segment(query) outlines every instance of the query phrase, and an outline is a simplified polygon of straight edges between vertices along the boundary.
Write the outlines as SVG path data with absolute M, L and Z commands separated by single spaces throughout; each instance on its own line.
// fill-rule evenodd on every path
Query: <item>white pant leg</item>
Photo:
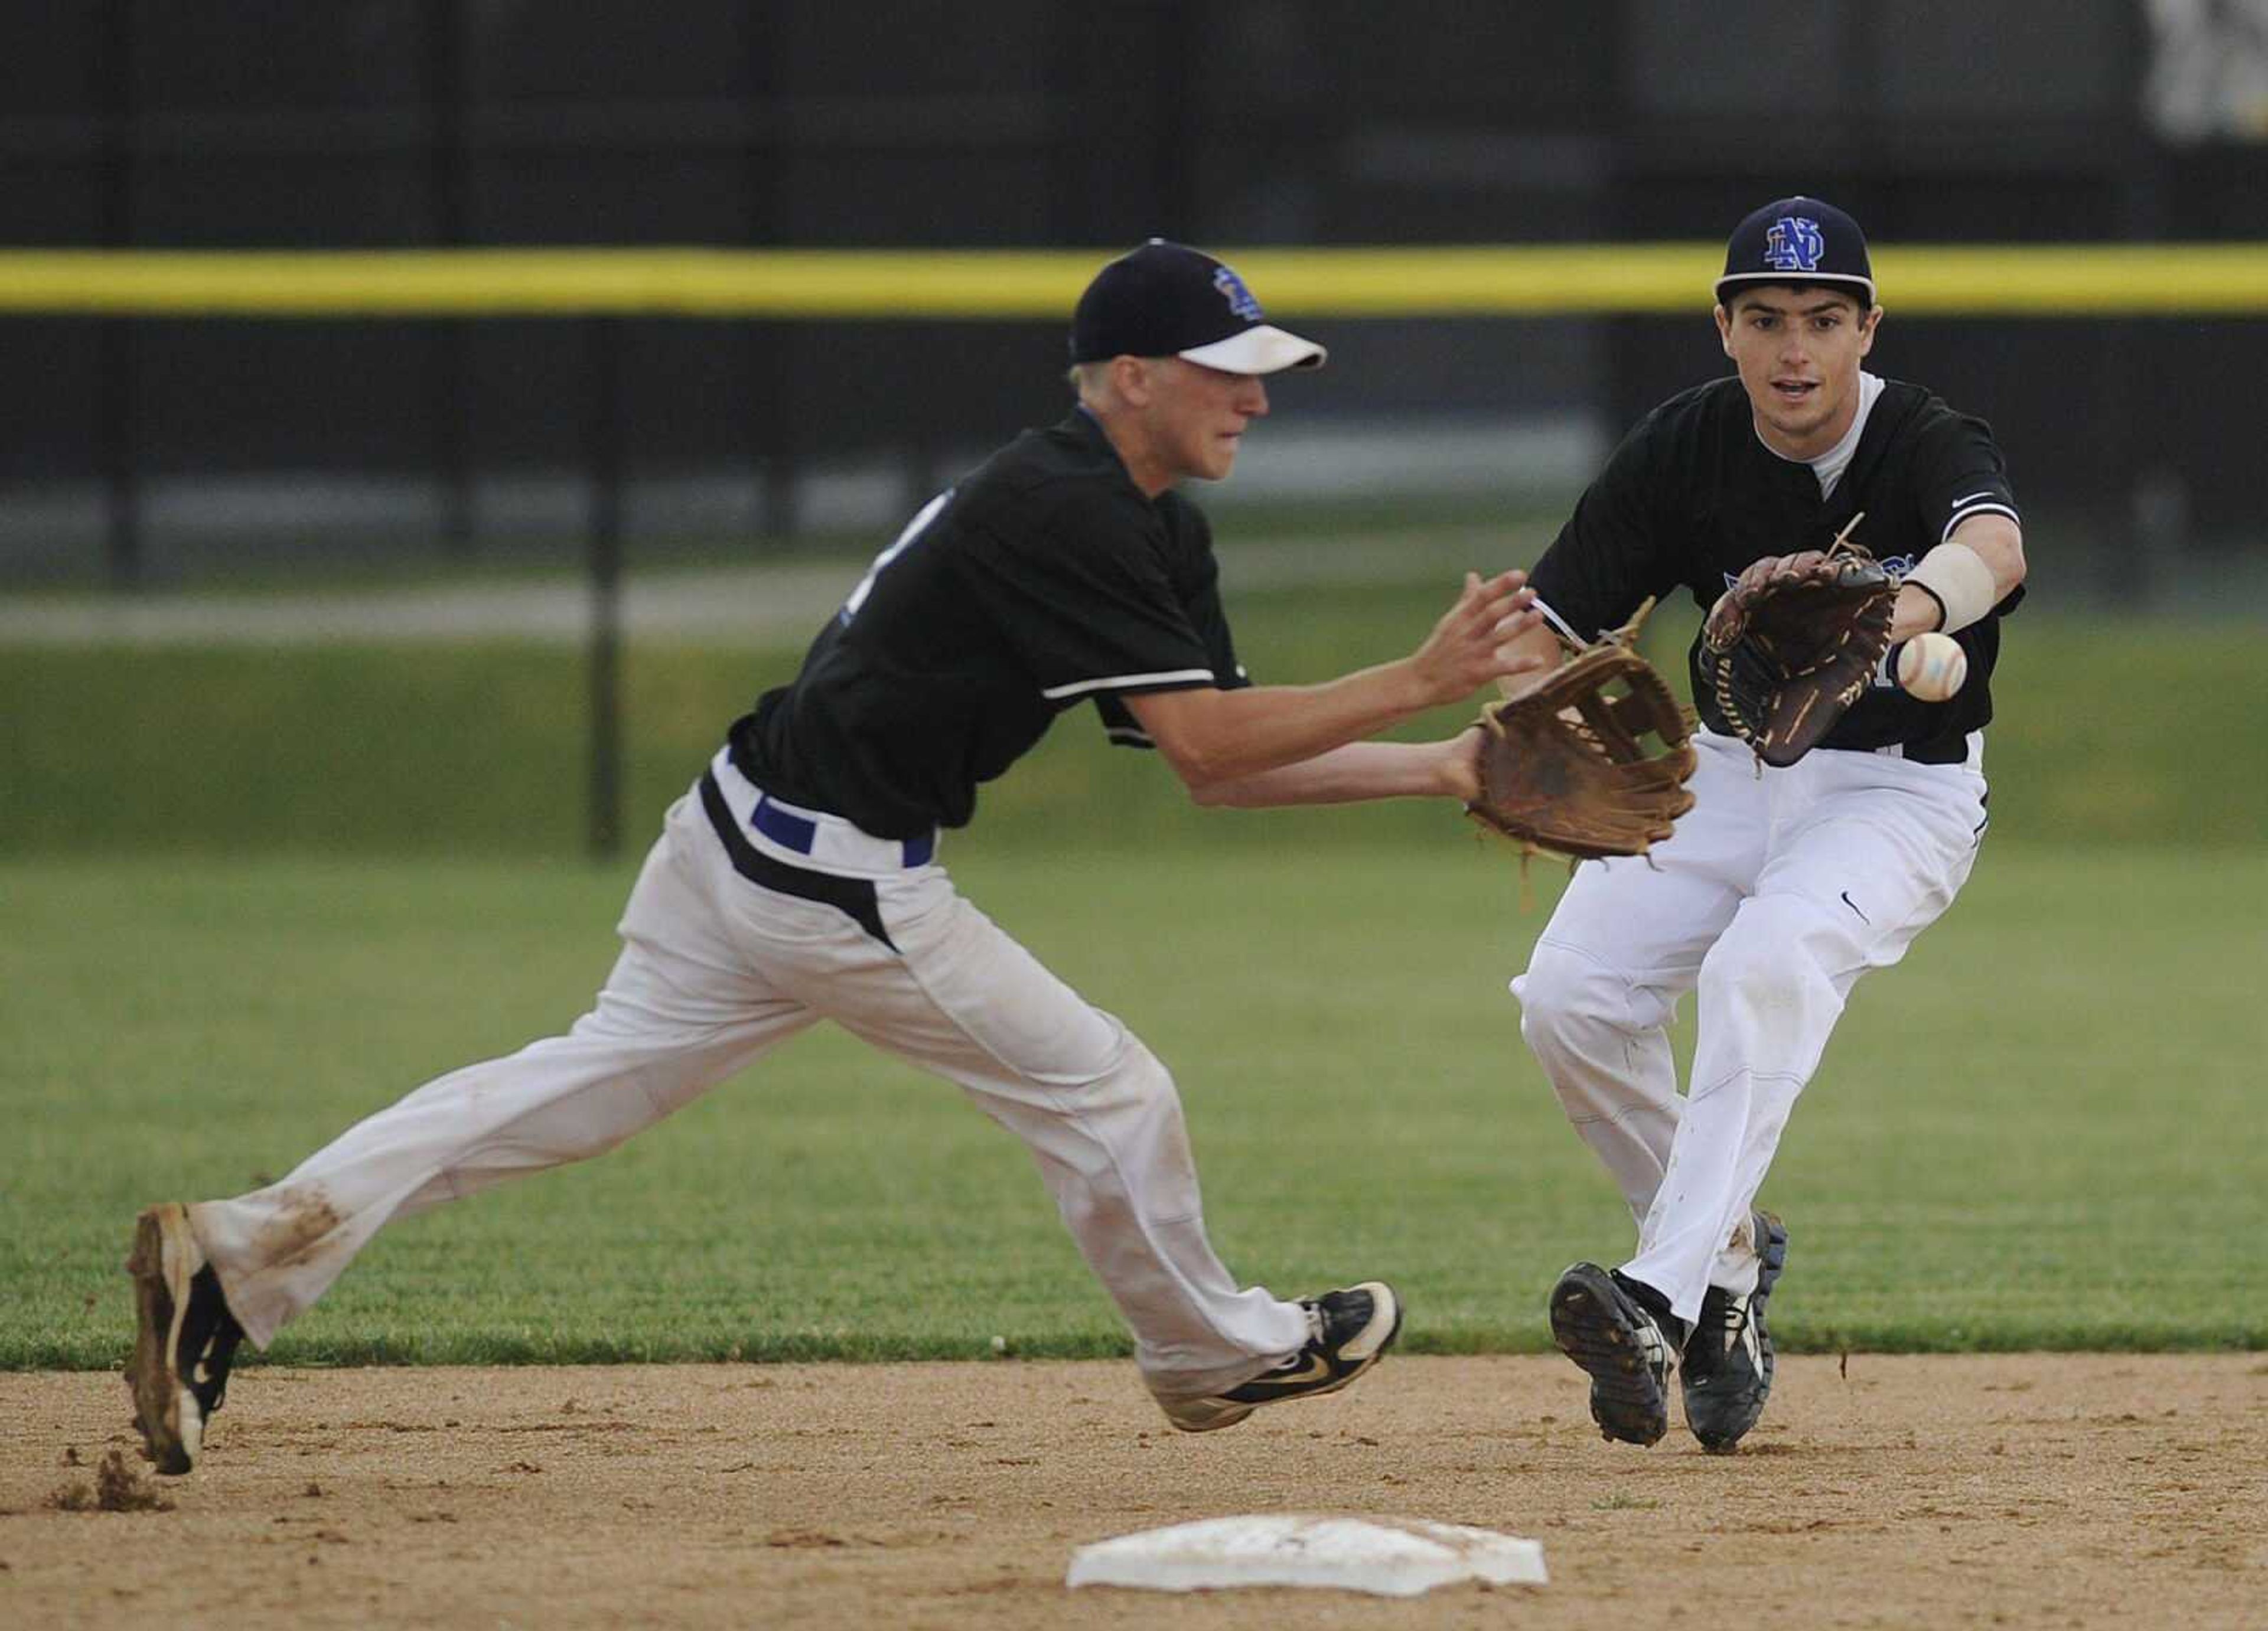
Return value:
M 1679 998 L 1694 986 L 1705 952 L 1738 908 L 1764 858 L 1766 830 L 1762 794 L 1744 746 L 1737 753 L 1702 751 L 1694 780 L 1697 804 L 1652 856 L 1580 863 L 1512 991 L 1521 1005 L 1521 1032 L 1577 1132 L 1594 1150 L 1620 1187 L 1637 1223 L 1649 1213 L 1668 1164 L 1683 1110 L 1667 1025 Z
M 1764 1177 L 1796 1097 L 1815 1069 L 1850 990 L 1863 972 L 1896 964 L 1916 937 L 1947 909 L 1970 872 L 1983 822 L 1984 778 L 1970 767 L 1920 765 L 1883 755 L 1822 750 L 1764 781 L 1771 799 L 1771 849 L 1754 889 L 1702 963 L 1694 1077 L 1664 1178 L 1641 1231 L 1638 1252 L 1624 1271 L 1663 1292 L 1689 1323 Z
M 247 1333 L 260 1343 L 314 1301 L 387 1220 L 521 1173 L 603 1152 L 821 1017 L 956 1082 L 1032 1149 L 1068 1228 L 1133 1328 L 1145 1380 L 1163 1398 L 1200 1395 L 1233 1385 L 1298 1349 L 1308 1335 L 1302 1311 L 1259 1289 L 1239 1290 L 1208 1245 L 1179 1100 L 1164 1067 L 1114 1018 L 1091 1007 L 957 894 L 939 866 L 875 880 L 880 914 L 898 949 L 880 944 L 839 908 L 758 887 L 735 872 L 696 797 L 675 804 L 624 914 L 625 948 L 595 1008 L 566 1035 L 438 1079 L 345 1133 L 276 1185 L 243 1198 L 192 1208 L 193 1224 Z
M 314 1302 L 387 1222 L 517 1176 L 600 1154 L 682 1106 L 817 1018 L 739 959 L 720 929 L 693 842 L 714 847 L 714 837 L 676 819 L 649 854 L 620 924 L 624 946 L 593 1009 L 565 1034 L 440 1077 L 349 1129 L 275 1185 L 236 1199 L 192 1206 L 192 1225 L 221 1280 L 233 1313 L 259 1346 Z
M 1092 1006 L 956 892 L 941 867 L 879 883 L 880 915 L 902 956 L 879 947 L 860 966 L 837 968 L 820 988 L 798 993 L 857 1035 L 959 1084 L 984 1112 L 1026 1142 L 1081 1253 L 1123 1313 L 1135 1337 L 1137 1363 L 1152 1393 L 1166 1399 L 1203 1396 L 1234 1385 L 1300 1348 L 1309 1333 L 1302 1311 L 1260 1289 L 1241 1289 L 1211 1250 L 1204 1225 L 1198 1181 L 1176 1091 L 1167 1069 L 1116 1018 Z

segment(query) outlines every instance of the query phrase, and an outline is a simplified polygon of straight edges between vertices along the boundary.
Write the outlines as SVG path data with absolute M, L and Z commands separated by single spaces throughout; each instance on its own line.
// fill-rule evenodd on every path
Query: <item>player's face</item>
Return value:
M 1265 386 L 1258 376 L 1226 372 L 1175 358 L 1163 358 L 1151 364 L 1153 396 L 1152 406 L 1153 444 L 1169 477 L 1221 480 L 1231 473 L 1248 422 L 1269 413 Z
M 1730 307 L 1718 306 L 1715 313 L 1725 352 L 1734 360 L 1749 400 L 1759 435 L 1777 452 L 1798 460 L 1815 458 L 1830 451 L 1851 426 L 1859 404 L 1859 362 L 1870 350 L 1881 308 L 1864 309 L 1856 297 L 1819 288 L 1799 290 L 1767 285 L 1738 293 Z

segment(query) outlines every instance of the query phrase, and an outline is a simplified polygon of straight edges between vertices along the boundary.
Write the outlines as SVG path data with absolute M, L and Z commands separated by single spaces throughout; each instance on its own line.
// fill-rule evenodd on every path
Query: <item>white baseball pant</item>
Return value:
M 791 811 L 814 841 L 806 854 L 785 849 L 748 825 L 758 793 L 719 755 L 711 791 L 750 849 L 810 872 L 817 853 L 830 876 L 867 886 L 887 944 L 836 905 L 775 892 L 740 874 L 698 790 L 675 803 L 630 894 L 619 929 L 624 946 L 593 1007 L 565 1034 L 438 1078 L 348 1130 L 275 1185 L 236 1199 L 192 1206 L 191 1223 L 246 1333 L 261 1346 L 320 1297 L 383 1224 L 517 1176 L 604 1153 L 822 1018 L 960 1084 L 979 1107 L 1027 1143 L 1076 1244 L 1133 1329 L 1142 1378 L 1160 1399 L 1205 1396 L 1234 1386 L 1301 1348 L 1309 1333 L 1304 1311 L 1259 1289 L 1240 1289 L 1209 1245 L 1179 1098 L 1167 1070 L 1117 1018 L 1090 1005 L 960 895 L 940 864 L 902 865 L 900 849 L 828 816 Z
M 1622 1271 L 1662 1292 L 1690 1326 L 1710 1283 L 1740 1295 L 1753 1290 L 1758 1266 L 1746 1222 L 1796 1098 L 1814 1072 L 1857 978 L 1897 962 L 1916 937 L 1947 909 L 1970 873 L 1985 822 L 1980 734 L 1971 735 L 1967 763 L 1930 766 L 1888 753 L 1816 750 L 1790 768 L 1761 770 L 1745 743 L 1705 731 L 1697 738 L 1696 804 L 1652 856 L 1581 863 L 1512 990 L 1522 1006 L 1521 1031 L 1577 1130 L 1612 1172 L 1640 1226 L 1637 1253 Z M 1667 1026 L 1680 997 L 1698 988 L 1691 1091 L 1681 1099 Z

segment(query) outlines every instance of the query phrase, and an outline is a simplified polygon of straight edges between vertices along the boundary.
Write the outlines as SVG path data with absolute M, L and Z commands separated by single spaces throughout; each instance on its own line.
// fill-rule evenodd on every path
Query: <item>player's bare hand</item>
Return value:
M 1458 598 L 1409 661 L 1428 706 L 1456 702 L 1492 681 L 1540 668 L 1547 659 L 1516 649 L 1515 643 L 1540 622 L 1523 570 L 1511 569 L 1485 579 L 1469 571 Z

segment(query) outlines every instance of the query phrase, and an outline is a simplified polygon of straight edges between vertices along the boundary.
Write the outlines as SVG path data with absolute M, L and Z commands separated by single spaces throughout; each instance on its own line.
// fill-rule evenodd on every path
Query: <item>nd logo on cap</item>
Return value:
M 1804 217 L 1782 217 L 1768 229 L 1765 239 L 1764 263 L 1778 270 L 1792 272 L 1817 272 L 1825 250 L 1824 238 L 1816 221 Z
M 1160 239 L 1154 239 L 1104 266 L 1091 281 L 1074 311 L 1070 340 L 1071 360 L 1078 364 L 1121 356 L 1178 358 L 1224 371 L 1254 376 L 1323 364 L 1326 348 L 1266 323 L 1261 305 L 1239 275 L 1212 255 Z
M 1773 201 L 1745 217 L 1727 240 L 1724 270 L 1714 289 L 1718 303 L 1723 305 L 1743 286 L 1773 283 L 1821 283 L 1849 289 L 1868 306 L 1875 305 L 1875 291 L 1865 236 L 1852 217 L 1832 204 L 1808 195 L 1797 195 Z
M 1235 315 L 1248 323 L 1258 323 L 1265 320 L 1263 308 L 1237 274 L 1225 264 L 1215 268 L 1211 280 L 1214 287 L 1220 292 Z

